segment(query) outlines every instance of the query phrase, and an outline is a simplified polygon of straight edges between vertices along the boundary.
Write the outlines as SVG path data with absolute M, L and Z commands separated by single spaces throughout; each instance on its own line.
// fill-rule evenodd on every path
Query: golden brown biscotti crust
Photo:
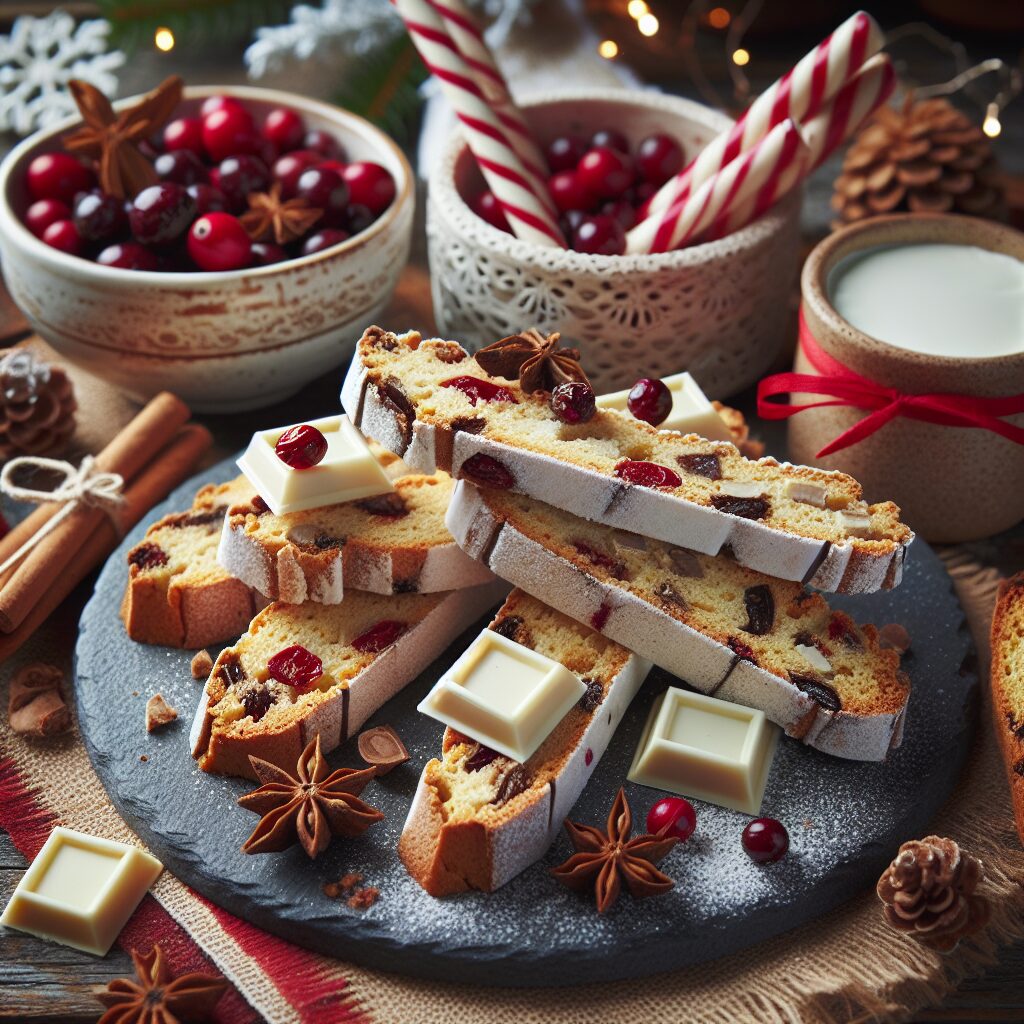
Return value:
M 1024 844 L 1024 572 L 1001 583 L 993 618 L 991 632 L 992 661 L 991 670 L 991 685 L 994 726 L 1005 765 L 1019 837 Z

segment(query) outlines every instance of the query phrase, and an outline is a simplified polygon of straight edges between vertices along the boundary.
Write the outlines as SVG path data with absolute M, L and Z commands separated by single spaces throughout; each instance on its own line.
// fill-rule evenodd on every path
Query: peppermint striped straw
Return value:
M 536 187 L 495 112 L 488 103 L 465 61 L 444 29 L 444 23 L 427 0 L 392 0 L 425 64 L 437 80 L 463 126 L 468 144 L 490 189 L 499 203 L 514 234 L 520 239 L 549 247 L 565 247 L 566 243 L 553 212 L 549 208 L 550 198 Z

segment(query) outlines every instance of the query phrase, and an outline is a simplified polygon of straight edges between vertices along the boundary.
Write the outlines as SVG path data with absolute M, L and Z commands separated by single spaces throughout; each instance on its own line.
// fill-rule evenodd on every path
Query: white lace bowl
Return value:
M 799 250 L 799 192 L 787 198 L 754 224 L 725 238 L 673 252 L 649 255 L 599 256 L 533 245 L 486 224 L 464 201 L 484 187 L 479 171 L 460 133 L 453 134 L 430 178 L 427 211 L 428 249 L 435 311 L 440 332 L 474 350 L 526 327 L 562 332 L 566 343 L 580 346 L 588 373 L 600 392 L 627 388 L 641 375 L 664 376 L 686 369 L 716 398 L 724 398 L 757 381 L 772 363 L 783 341 L 790 313 L 788 299 L 795 284 Z M 601 127 L 623 130 L 632 145 L 654 131 L 669 132 L 692 155 L 731 123 L 724 114 L 682 98 L 634 91 L 587 90 L 524 104 L 524 113 L 542 143 L 568 130 L 587 136 Z
M 78 122 L 73 118 L 28 138 L 11 152 L 0 167 L 0 242 L 4 277 L 12 297 L 38 333 L 66 357 L 142 401 L 162 390 L 171 390 L 200 412 L 228 412 L 261 407 L 281 400 L 348 359 L 364 327 L 380 318 L 408 258 L 415 202 L 411 169 L 399 148 L 388 136 L 365 120 L 333 106 L 293 94 L 259 88 L 206 86 L 186 89 L 183 112 L 195 111 L 206 96 L 225 92 L 243 99 L 259 118 L 275 106 L 298 109 L 309 128 L 327 130 L 342 142 L 352 159 L 372 160 L 385 166 L 395 178 L 397 193 L 393 204 L 366 230 L 321 252 L 265 267 L 225 272 L 174 273 L 134 271 L 109 267 L 58 251 L 30 234 L 19 215 L 28 205 L 23 173 L 34 155 L 58 148 L 58 139 Z

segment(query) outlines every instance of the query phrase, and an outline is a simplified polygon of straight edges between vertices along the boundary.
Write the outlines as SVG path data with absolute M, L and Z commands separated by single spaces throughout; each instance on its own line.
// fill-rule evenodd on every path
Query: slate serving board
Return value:
M 546 857 L 492 896 L 475 893 L 439 900 L 429 897 L 406 873 L 394 851 L 422 765 L 439 751 L 441 726 L 414 711 L 417 702 L 480 626 L 474 628 L 367 724 L 393 724 L 407 744 L 413 760 L 373 784 L 363 795 L 387 816 L 360 840 L 336 840 L 320 859 L 311 863 L 297 847 L 279 855 L 245 856 L 238 850 L 258 819 L 236 806 L 236 798 L 253 787 L 248 781 L 203 775 L 188 754 L 187 732 L 202 688 L 188 672 L 192 652 L 133 644 L 117 616 L 126 576 L 125 552 L 145 531 L 140 525 L 111 557 L 82 616 L 75 671 L 79 722 L 92 762 L 119 812 L 175 875 L 217 904 L 260 927 L 315 950 L 379 969 L 451 981 L 498 985 L 564 985 L 642 976 L 731 954 L 812 919 L 871 887 L 901 841 L 923 834 L 961 772 L 972 732 L 976 684 L 972 644 L 951 582 L 935 554 L 920 539 L 913 546 L 901 588 L 886 594 L 834 599 L 861 621 L 901 622 L 915 642 L 905 665 L 914 683 L 904 744 L 884 765 L 836 760 L 785 738 L 779 745 L 761 813 L 783 820 L 791 835 L 791 851 L 776 865 L 756 866 L 743 853 L 739 839 L 748 816 L 696 801 L 698 831 L 661 864 L 678 885 L 667 896 L 634 903 L 626 894 L 606 916 L 596 915 L 592 898 L 564 890 L 547 872 L 571 852 L 563 833 Z M 602 826 L 615 793 L 623 781 L 650 706 L 673 677 L 655 669 L 634 702 L 571 817 Z M 383 893 L 377 905 L 361 913 L 323 895 L 322 884 L 356 870 Z M 187 508 L 199 484 L 227 479 L 236 471 L 228 460 L 178 489 L 151 517 Z M 144 729 L 144 702 L 160 691 L 182 716 L 171 728 L 149 736 Z M 660 792 L 626 784 L 638 828 Z M 354 739 L 329 757 L 333 766 L 359 766 Z

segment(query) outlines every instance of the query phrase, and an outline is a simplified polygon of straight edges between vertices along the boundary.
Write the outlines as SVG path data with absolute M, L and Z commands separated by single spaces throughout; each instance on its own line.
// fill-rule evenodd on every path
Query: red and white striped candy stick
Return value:
M 464 128 L 468 145 L 515 235 L 520 239 L 541 245 L 565 247 L 565 241 L 556 219 L 548 206 L 550 198 L 537 188 L 497 116 L 488 103 L 465 61 L 443 29 L 443 23 L 427 0 L 392 0 L 425 64 L 438 81 Z

